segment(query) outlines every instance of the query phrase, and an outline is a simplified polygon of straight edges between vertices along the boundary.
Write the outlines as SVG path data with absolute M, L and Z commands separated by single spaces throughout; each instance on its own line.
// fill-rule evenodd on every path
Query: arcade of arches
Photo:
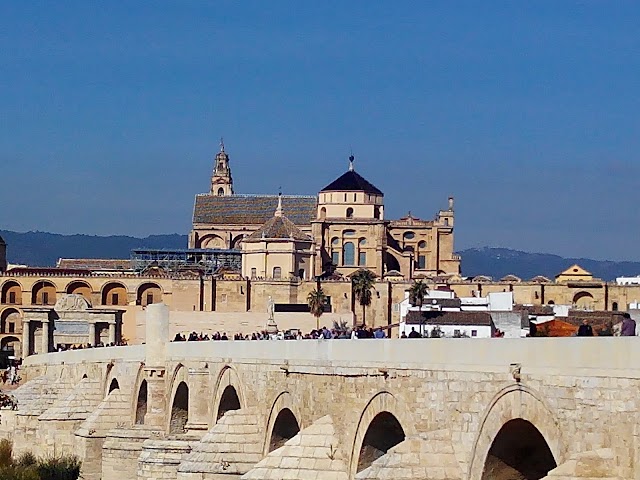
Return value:
M 473 343 L 486 347 L 470 368 L 469 342 L 443 338 L 426 350 L 424 343 L 398 340 L 375 342 L 354 354 L 351 343 L 300 342 L 287 343 L 287 363 L 283 363 L 281 346 L 274 342 L 243 343 L 179 342 L 169 345 L 164 356 L 153 337 L 145 347 L 128 347 L 119 360 L 109 348 L 80 352 L 60 352 L 53 364 L 41 356 L 27 358 L 24 374 L 30 391 L 39 392 L 43 377 L 64 382 L 64 389 L 50 391 L 51 413 L 78 419 L 74 428 L 59 428 L 31 405 L 38 395 L 23 398 L 22 421 L 37 433 L 36 440 L 56 434 L 57 447 L 103 438 L 101 463 L 88 455 L 83 461 L 101 471 L 103 479 L 134 478 L 140 461 L 162 470 L 154 478 L 188 479 L 188 473 L 217 473 L 222 457 L 241 476 L 255 468 L 270 469 L 270 475 L 255 478 L 305 478 L 283 471 L 309 457 L 319 469 L 342 472 L 339 478 L 354 480 L 426 478 L 407 474 L 440 468 L 441 478 L 471 480 L 541 480 L 558 466 L 567 468 L 575 454 L 594 452 L 590 468 L 616 472 L 611 478 L 635 478 L 629 458 L 636 445 L 634 420 L 640 413 L 636 392 L 640 385 L 640 373 L 624 366 L 616 358 L 637 359 L 635 344 L 611 337 L 601 339 L 599 356 L 589 356 L 585 341 L 558 343 L 552 339 L 538 339 L 535 349 L 530 341 L 504 342 L 488 339 Z M 517 382 L 509 372 L 510 361 L 516 357 L 523 361 L 522 378 Z M 171 452 L 182 454 L 178 475 L 168 473 Z M 564 358 L 564 365 L 549 372 L 547 357 Z M 614 359 L 603 377 L 600 355 Z M 0 434 L 8 433 L 14 424 L 1 422 Z M 15 435 L 18 448 L 24 448 L 25 436 Z M 446 350 L 449 361 L 446 366 L 437 366 Z M 81 394 L 86 401 L 81 406 L 70 400 Z M 589 419 L 588 423 L 575 421 L 576 412 Z M 90 428 L 96 433 L 88 440 L 82 440 Z M 123 455 L 127 449 L 138 448 L 136 455 Z M 122 426 L 114 432 L 114 415 Z M 163 307 L 147 308 L 148 315 Z M 43 441 L 44 454 L 51 447 Z M 251 462 L 242 461 L 251 452 Z M 538 355 L 543 348 L 548 357 Z

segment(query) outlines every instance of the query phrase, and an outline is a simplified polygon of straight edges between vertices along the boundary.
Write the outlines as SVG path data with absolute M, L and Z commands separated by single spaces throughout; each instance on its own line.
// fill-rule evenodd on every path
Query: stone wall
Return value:
M 56 353 L 31 357 L 25 361 L 25 377 L 31 380 L 15 393 L 22 401 L 14 421 L 2 422 L 0 434 L 13 437 L 18 452 L 37 445 L 49 448 L 60 438 L 62 446 L 74 440 L 77 453 L 85 457 L 87 478 L 99 478 L 95 457 L 102 441 L 100 467 L 102 478 L 176 478 L 179 467 L 178 455 L 186 462 L 192 449 L 197 456 L 184 467 L 219 469 L 238 453 L 223 453 L 235 443 L 223 440 L 235 430 L 217 434 L 215 454 L 198 439 L 208 429 L 213 432 L 222 391 L 231 384 L 240 400 L 241 411 L 250 411 L 252 424 L 241 427 L 258 433 L 250 447 L 264 456 L 288 456 L 291 449 L 268 451 L 280 411 L 291 411 L 302 433 L 328 415 L 333 423 L 331 454 L 343 460 L 346 478 L 355 476 L 368 429 L 380 413 L 386 412 L 398 421 L 406 437 L 421 452 L 422 438 L 435 431 L 444 451 L 432 453 L 455 459 L 460 479 L 480 480 L 489 451 L 502 428 L 515 418 L 529 422 L 542 436 L 559 466 L 578 454 L 607 448 L 614 452 L 616 470 L 621 478 L 633 478 L 638 470 L 637 422 L 640 411 L 640 353 L 635 338 L 353 340 L 242 342 L 182 342 L 167 344 L 164 364 L 145 365 L 144 347 L 120 347 Z M 189 420 L 186 433 L 169 436 L 171 407 L 179 382 L 189 384 Z M 145 425 L 134 425 L 137 394 L 142 378 L 148 381 L 149 394 Z M 84 389 L 100 395 L 92 413 L 69 398 Z M 275 478 L 287 478 L 277 471 L 293 461 L 274 458 Z M 86 417 L 79 426 L 57 420 L 65 412 L 71 418 Z M 103 397 L 113 378 L 117 379 L 121 388 Z M 66 381 L 63 391 L 46 389 L 61 378 Z M 250 466 L 227 466 L 232 471 L 249 474 Z M 115 400 L 118 406 L 108 416 L 105 407 Z M 415 457 L 411 460 L 425 465 L 434 459 Z M 48 394 L 46 403 L 29 391 Z M 329 427 L 314 426 L 314 434 Z M 206 463 L 211 454 L 220 460 Z M 116 426 L 107 424 L 115 416 Z

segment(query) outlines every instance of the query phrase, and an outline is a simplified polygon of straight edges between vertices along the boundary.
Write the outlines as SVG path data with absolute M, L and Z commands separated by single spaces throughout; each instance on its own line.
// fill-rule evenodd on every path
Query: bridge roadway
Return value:
M 25 360 L 25 384 L 16 391 L 20 407 L 15 413 L 3 409 L 0 434 L 13 439 L 16 450 L 56 454 L 69 451 L 81 457 L 85 479 L 233 479 L 237 478 L 364 479 L 454 479 L 458 480 L 615 478 L 639 480 L 640 351 L 637 338 L 426 339 L 187 342 L 166 343 L 164 308 L 149 308 L 147 345 L 69 351 L 29 357 Z

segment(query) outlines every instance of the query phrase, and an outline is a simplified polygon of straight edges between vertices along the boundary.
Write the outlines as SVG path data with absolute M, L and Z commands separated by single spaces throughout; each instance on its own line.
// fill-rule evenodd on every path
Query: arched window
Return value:
M 257 276 L 257 269 L 254 267 L 252 267 L 251 270 L 251 279 L 255 279 Z
M 366 239 L 362 238 L 359 241 L 358 248 L 359 246 L 358 255 L 358 265 L 361 266 L 366 266 L 367 261 L 366 260 L 366 249 L 365 251 L 366 243 Z
M 32 289 L 32 304 L 37 305 L 55 305 L 56 301 L 56 288 L 54 284 L 48 281 L 43 280 L 37 282 Z
M 149 282 L 143 284 L 138 288 L 136 301 L 137 305 L 146 306 L 154 303 L 158 303 L 162 302 L 162 290 L 159 285 Z
M 426 249 L 427 244 L 426 241 L 420 241 L 418 244 L 418 248 L 421 249 Z
M 349 207 L 346 211 L 346 218 L 353 218 L 353 208 Z
M 320 211 L 320 219 L 324 220 L 326 217 L 326 208 L 324 207 L 322 207 Z
M 22 290 L 20 286 L 21 285 L 14 281 L 7 281 L 2 287 L 0 302 L 3 304 L 18 305 L 22 304 Z
M 281 279 L 281 267 L 277 266 L 273 268 L 273 278 L 276 279 Z
M 355 265 L 355 245 L 351 242 L 346 242 L 343 247 L 343 264 L 346 266 L 351 266 Z
M 339 243 L 339 239 L 336 237 L 334 237 L 331 242 L 331 256 L 333 265 L 339 265 L 340 261 Z
M 617 302 L 613 302 L 612 305 L 612 310 L 614 311 L 618 311 L 618 304 Z
M 223 196 L 224 194 L 224 190 L 221 186 L 218 190 L 217 195 L 219 196 Z

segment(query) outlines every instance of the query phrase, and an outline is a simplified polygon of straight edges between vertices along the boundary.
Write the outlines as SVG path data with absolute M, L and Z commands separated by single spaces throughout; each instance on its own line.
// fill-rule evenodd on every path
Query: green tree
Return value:
M 351 277 L 352 281 L 352 290 L 355 297 L 362 307 L 362 324 L 365 325 L 366 313 L 366 307 L 371 304 L 372 296 L 371 291 L 374 285 L 375 279 L 375 273 L 365 269 L 360 269 Z
M 420 317 L 420 333 L 424 335 L 423 328 L 423 319 L 421 311 L 421 308 L 423 304 L 424 298 L 428 291 L 428 286 L 421 280 L 415 280 L 409 290 L 409 299 L 411 304 L 419 307 Z
M 327 298 L 322 289 L 323 288 L 317 288 L 310 292 L 307 297 L 307 301 L 310 309 L 310 313 L 316 318 L 316 330 L 320 329 L 319 328 L 319 320 L 321 316 L 324 312 L 324 305 L 326 304 Z

